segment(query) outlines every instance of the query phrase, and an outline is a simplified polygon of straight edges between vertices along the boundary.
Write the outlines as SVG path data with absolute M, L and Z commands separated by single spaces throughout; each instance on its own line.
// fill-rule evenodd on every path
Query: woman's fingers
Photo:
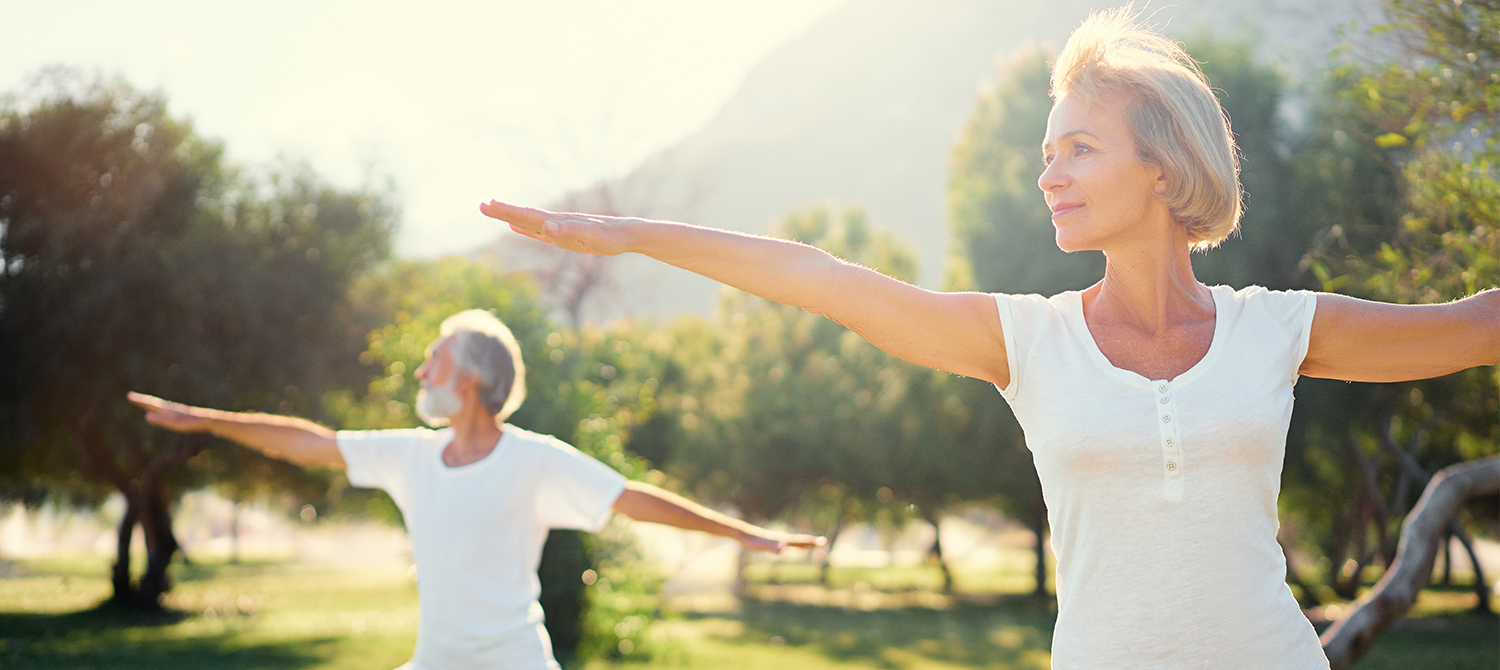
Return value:
M 485 215 L 508 223 L 519 232 L 533 236 L 541 234 L 546 221 L 551 213 L 544 210 L 515 206 L 495 200 L 480 205 L 480 211 Z
M 556 213 L 545 210 L 517 206 L 494 200 L 480 205 L 480 211 L 486 216 L 507 222 L 513 231 L 524 236 L 568 250 L 583 253 L 603 255 L 614 255 L 624 252 L 625 248 L 618 231 L 611 226 L 611 217 L 600 217 L 578 214 Z
M 535 234 L 513 224 L 509 224 L 512 231 L 535 240 L 550 244 L 552 241 L 542 234 Z

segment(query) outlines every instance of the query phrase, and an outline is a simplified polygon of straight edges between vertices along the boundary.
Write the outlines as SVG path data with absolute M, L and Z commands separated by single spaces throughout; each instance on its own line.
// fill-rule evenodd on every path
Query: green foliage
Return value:
M 1040 147 L 1051 108 L 1049 54 L 1040 50 L 1017 55 L 997 68 L 996 84 L 981 93 L 974 111 L 952 151 L 949 175 L 949 217 L 954 244 L 947 271 L 947 287 L 952 290 L 1002 291 L 1016 294 L 1035 293 L 1050 295 L 1061 291 L 1084 288 L 1102 276 L 1103 257 L 1094 253 L 1065 254 L 1056 247 L 1050 213 L 1036 183 L 1042 167 Z
M 1437 303 L 1466 296 L 1500 283 L 1500 169 L 1497 165 L 1497 123 L 1500 113 L 1500 8 L 1491 2 L 1430 3 L 1395 0 L 1388 5 L 1390 22 L 1375 29 L 1400 56 L 1386 63 L 1345 58 L 1330 69 L 1312 130 L 1298 152 L 1299 179 L 1309 214 L 1324 219 L 1327 230 L 1306 260 L 1324 289 L 1395 303 Z M 1473 369 L 1438 379 L 1397 385 L 1313 386 L 1314 398 L 1342 397 L 1316 428 L 1289 445 L 1289 473 L 1299 479 L 1284 498 L 1307 536 L 1298 544 L 1318 546 L 1326 582 L 1341 594 L 1357 589 L 1362 565 L 1392 560 L 1396 531 L 1426 480 L 1399 464 L 1409 458 L 1429 474 L 1456 462 L 1500 453 L 1500 380 L 1495 369 Z M 1495 506 L 1493 498 L 1470 505 L 1464 517 L 1495 527 Z M 1299 386 L 1299 409 L 1309 401 Z
M 139 593 L 147 606 L 167 587 L 166 564 L 177 548 L 170 529 L 170 502 L 182 491 L 216 476 L 233 496 L 253 495 L 268 481 L 315 491 L 319 485 L 301 471 L 234 448 L 203 451 L 207 438 L 166 435 L 148 428 L 123 396 L 133 389 L 209 406 L 312 411 L 324 390 L 364 375 L 355 361 L 362 329 L 346 300 L 351 278 L 385 256 L 395 215 L 384 195 L 370 190 L 344 192 L 325 185 L 305 169 L 284 166 L 258 181 L 224 166 L 219 145 L 196 137 L 190 124 L 167 115 L 163 96 L 138 92 L 122 82 L 57 71 L 43 75 L 30 90 L 6 97 L 0 110 L 0 419 L 0 479 L 70 493 L 92 502 L 113 487 L 128 501 L 123 540 L 138 523 L 147 535 L 148 563 Z M 135 594 L 124 553 L 116 572 L 117 597 Z
M 612 661 L 651 661 L 658 652 L 651 639 L 652 624 L 665 616 L 660 590 L 664 581 L 654 565 L 645 560 L 627 526 L 612 522 L 592 537 L 592 554 L 598 571 L 585 574 L 584 582 L 592 583 L 585 634 L 579 645 L 577 659 L 606 659 Z
M 1382 64 L 1345 63 L 1334 71 L 1339 109 L 1362 120 L 1365 141 L 1374 143 L 1383 159 L 1400 170 L 1403 201 L 1398 204 L 1399 219 L 1383 221 L 1376 239 L 1349 241 L 1327 260 L 1357 285 L 1360 294 L 1395 302 L 1437 302 L 1466 296 L 1500 283 L 1500 144 L 1500 8 L 1485 2 L 1447 5 L 1396 0 L 1391 4 L 1392 20 L 1386 32 L 1396 37 L 1409 55 L 1404 60 Z
M 876 501 L 877 489 L 891 484 L 889 449 L 893 436 L 883 435 L 873 419 L 898 411 L 907 378 L 927 371 L 893 359 L 833 321 L 793 308 L 737 293 L 725 295 L 717 325 L 687 320 L 676 323 L 674 335 L 677 366 L 687 374 L 676 406 L 685 439 L 667 468 L 703 499 L 734 505 L 746 518 L 760 521 L 807 513 L 828 506 L 871 513 L 891 501 Z M 816 245 L 850 261 L 910 279 L 916 273 L 914 254 L 885 232 L 871 229 L 860 209 L 837 212 L 818 206 L 788 214 L 775 234 Z
M 1250 43 L 1223 41 L 1204 34 L 1189 43 L 1188 50 L 1198 62 L 1231 122 L 1231 127 L 1240 155 L 1240 181 L 1245 194 L 1245 209 L 1236 234 L 1194 260 L 1195 275 L 1206 284 L 1236 286 L 1259 285 L 1274 290 L 1314 288 L 1301 262 L 1305 253 L 1327 223 L 1304 214 L 1294 205 L 1295 173 L 1287 156 L 1293 142 L 1280 116 L 1286 77 L 1275 67 L 1255 60 Z

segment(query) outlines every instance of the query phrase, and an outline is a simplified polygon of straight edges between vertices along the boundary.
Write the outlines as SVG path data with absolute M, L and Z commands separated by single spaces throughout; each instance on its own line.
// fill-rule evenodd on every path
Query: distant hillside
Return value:
M 945 203 L 949 150 L 973 108 L 979 86 L 993 80 L 996 63 L 1020 48 L 1046 44 L 1056 49 L 1097 4 L 1078 0 L 854 0 L 792 40 L 753 69 L 737 93 L 705 127 L 651 159 L 624 178 L 569 197 L 566 208 L 679 220 L 761 234 L 789 209 L 822 201 L 865 207 L 875 225 L 891 228 L 915 247 L 921 260 L 922 284 L 935 288 L 940 283 L 949 242 Z M 1363 0 L 1263 0 L 1178 0 L 1154 13 L 1152 21 L 1180 40 L 1208 29 L 1214 36 L 1250 40 L 1264 58 L 1281 62 L 1294 80 L 1324 64 L 1325 54 L 1339 43 L 1338 29 L 1366 10 Z M 614 288 L 585 310 L 595 320 L 627 315 L 670 317 L 684 312 L 710 312 L 718 289 L 714 283 L 631 256 L 613 260 Z M 514 237 L 498 242 L 498 252 L 514 259 Z

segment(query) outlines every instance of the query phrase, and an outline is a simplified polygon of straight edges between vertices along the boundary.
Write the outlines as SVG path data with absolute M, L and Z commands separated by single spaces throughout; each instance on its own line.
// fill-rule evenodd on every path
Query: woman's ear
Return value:
M 1153 178 L 1153 190 L 1159 196 L 1164 196 L 1169 189 L 1170 184 L 1165 170 L 1161 166 L 1151 165 L 1151 174 Z

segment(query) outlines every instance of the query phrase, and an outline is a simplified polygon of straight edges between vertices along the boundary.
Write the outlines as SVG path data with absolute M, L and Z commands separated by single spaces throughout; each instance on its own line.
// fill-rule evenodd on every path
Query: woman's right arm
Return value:
M 838 259 L 814 247 L 801 243 L 677 223 L 628 218 L 556 213 L 492 202 L 480 206 L 485 215 L 507 222 L 518 233 L 572 251 L 603 255 L 636 252 L 776 302 L 801 308 L 839 322 L 888 353 L 917 364 L 1008 386 L 1009 372 L 1001 327 L 993 297 L 978 293 L 944 293 L 925 290 Z

